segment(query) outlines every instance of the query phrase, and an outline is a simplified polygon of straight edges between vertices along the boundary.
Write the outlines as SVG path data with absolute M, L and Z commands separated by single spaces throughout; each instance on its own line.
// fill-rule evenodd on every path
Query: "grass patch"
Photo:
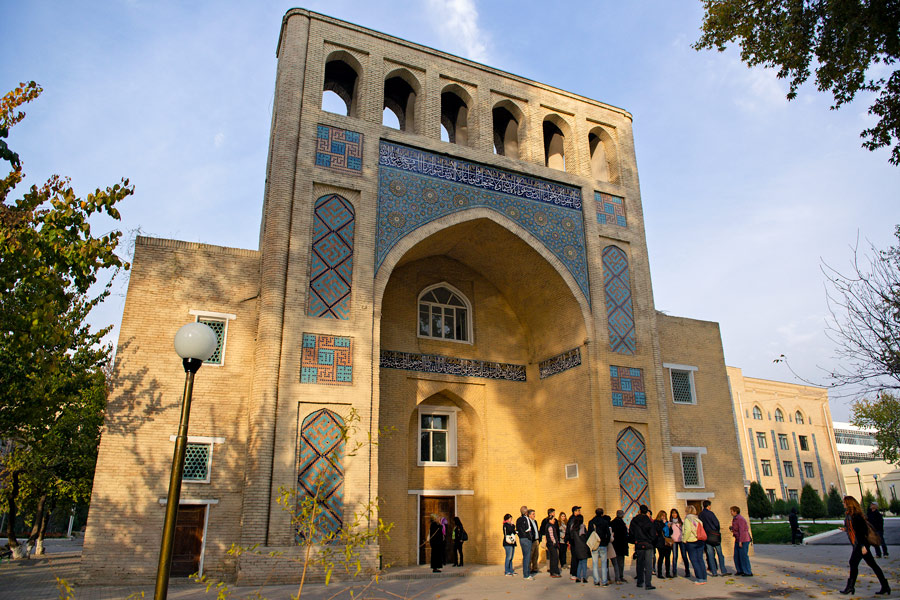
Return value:
M 787 544 L 791 543 L 791 538 L 790 525 L 787 523 L 753 523 L 751 533 L 754 543 L 761 544 Z M 810 536 L 827 531 L 837 529 L 842 525 L 835 523 L 804 523 L 799 526 Z

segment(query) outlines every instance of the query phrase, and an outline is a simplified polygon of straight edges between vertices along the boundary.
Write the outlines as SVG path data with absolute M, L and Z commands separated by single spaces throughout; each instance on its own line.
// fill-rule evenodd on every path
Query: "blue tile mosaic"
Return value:
M 602 256 L 604 271 L 604 284 L 608 324 L 610 349 L 615 352 L 623 354 L 634 354 L 636 349 L 635 325 L 630 284 L 630 275 L 627 257 L 624 251 L 615 246 L 607 246 L 603 251 Z
M 361 174 L 362 168 L 363 137 L 361 133 L 345 130 L 327 125 L 319 124 L 317 130 L 315 165 L 324 167 L 345 173 L 356 174 Z
M 380 357 L 380 368 L 387 368 L 432 373 L 436 373 L 513 381 L 526 381 L 526 370 L 525 365 L 520 365 L 451 357 L 447 356 L 382 350 Z
M 598 208 L 597 217 L 598 223 L 614 225 L 621 227 L 627 227 L 627 221 L 625 211 L 624 199 L 620 197 L 600 192 L 595 192 L 595 202 Z
M 540 378 L 543 379 L 576 367 L 582 364 L 580 348 L 575 348 L 551 358 L 540 362 L 539 367 Z
M 349 318 L 353 263 L 353 244 L 355 221 L 354 211 L 351 203 L 336 193 L 317 199 L 314 209 L 312 240 L 310 258 L 310 274 L 308 315 L 316 317 L 344 319 Z
M 320 539 L 334 534 L 342 529 L 343 519 L 343 492 L 344 474 L 342 463 L 345 444 L 344 423 L 340 416 L 328 409 L 321 409 L 306 417 L 301 425 L 298 443 L 298 493 L 313 499 L 318 505 L 319 513 L 316 518 L 316 538 Z
M 517 223 L 541 241 L 547 249 L 561 261 L 580 287 L 586 300 L 590 302 L 581 197 L 578 189 L 382 141 L 380 147 L 380 156 L 376 252 L 376 272 L 391 249 L 398 241 L 419 227 L 443 216 L 476 207 L 492 209 Z
M 635 407 L 646 408 L 646 394 L 643 379 L 642 370 L 638 368 L 630 368 L 618 366 L 610 366 L 611 385 L 612 393 L 612 403 L 614 406 L 627 407 Z
M 642 435 L 630 426 L 620 431 L 617 437 L 617 457 L 621 504 L 627 523 L 638 512 L 641 504 L 649 504 L 649 484 L 645 443 Z

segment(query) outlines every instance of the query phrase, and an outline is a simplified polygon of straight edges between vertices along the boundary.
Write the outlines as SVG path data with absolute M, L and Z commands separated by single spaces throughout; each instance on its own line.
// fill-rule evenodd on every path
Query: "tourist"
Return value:
M 740 509 L 737 505 L 730 508 L 732 519 L 732 523 L 729 529 L 732 533 L 735 539 L 734 552 L 734 559 L 736 575 L 744 576 L 748 577 L 753 576 L 749 558 L 749 547 L 751 540 L 748 523 L 744 517 L 740 515 Z
M 888 548 L 885 541 L 884 534 L 884 518 L 878 507 L 877 503 L 872 502 L 866 515 L 867 520 L 881 539 L 881 543 L 874 546 L 877 558 L 881 558 L 883 553 L 884 557 L 889 557 Z
M 870 527 L 866 520 L 859 503 L 851 496 L 846 496 L 843 500 L 846 512 L 844 527 L 840 528 L 847 533 L 853 548 L 849 561 L 850 569 L 848 581 L 844 589 L 839 592 L 843 594 L 854 594 L 859 563 L 863 559 L 875 573 L 881 585 L 881 589 L 875 595 L 889 595 L 891 591 L 890 587 L 881 569 L 876 562 L 870 550 L 870 544 L 881 540 L 869 540 L 869 531 Z
M 699 539 L 698 534 L 699 528 L 703 527 L 702 523 L 697 516 L 696 509 L 693 505 L 687 505 L 686 514 L 683 525 L 683 539 L 687 547 L 688 554 L 693 568 L 696 584 L 707 584 L 707 574 L 703 556 L 704 552 L 704 541 Z
M 573 558 L 570 558 L 570 578 L 574 581 L 576 577 L 578 561 Z M 566 540 L 568 543 L 570 552 L 573 552 L 572 532 L 571 525 L 567 529 L 567 536 Z M 574 520 L 575 516 L 581 516 L 581 507 L 576 505 L 571 508 L 572 519 Z
M 788 518 L 791 531 L 791 541 L 792 545 L 802 543 L 804 535 L 803 534 L 799 527 L 799 523 L 797 507 L 792 507 Z
M 440 573 L 444 563 L 444 555 L 446 527 L 442 525 L 442 521 L 446 522 L 446 519 L 440 519 L 437 514 L 432 514 L 432 521 L 430 525 L 429 538 L 429 544 L 431 551 L 431 565 L 433 573 Z
M 589 538 L 592 532 L 596 532 L 600 539 L 599 544 L 596 549 L 591 550 L 593 582 L 597 586 L 609 586 L 607 564 L 608 546 L 610 539 L 610 532 L 608 522 L 604 518 L 604 512 L 602 508 L 597 508 L 595 511 L 595 517 L 591 519 L 586 530 Z
M 453 540 L 454 544 L 453 559 L 454 557 L 453 565 L 456 567 L 464 567 L 463 550 L 463 543 L 469 538 L 463 526 L 459 517 L 454 517 Z
M 568 519 L 565 512 L 561 512 L 558 519 L 559 535 L 559 545 L 560 567 L 567 567 L 567 550 L 568 546 L 567 539 L 567 531 Z
M 615 577 L 615 583 L 620 584 L 625 582 L 624 573 L 624 561 L 629 552 L 628 533 L 628 529 L 624 521 L 624 511 L 617 510 L 615 518 L 611 521 L 610 525 L 613 550 L 616 556 L 613 560 L 613 565 Z
M 454 557 L 455 552 L 454 545 L 453 532 L 455 524 L 450 522 L 446 517 L 441 518 L 441 523 L 444 533 L 445 546 L 443 562 L 446 565 L 450 564 Z
M 530 568 L 532 553 L 532 546 L 535 546 L 538 538 L 537 524 L 533 520 L 534 511 L 522 505 L 521 510 L 522 515 L 516 522 L 516 528 L 522 553 L 523 563 L 523 577 L 527 580 L 533 580 L 534 576 L 531 573 Z
M 551 518 L 555 516 L 555 509 L 550 507 L 547 511 L 547 515 L 541 522 L 539 529 L 539 536 L 538 541 L 539 543 L 532 567 L 532 572 L 535 573 L 541 572 L 538 567 L 540 548 L 547 548 L 548 543 L 545 539 L 547 535 L 547 528 Z M 549 559 L 549 548 L 547 553 L 548 561 Z
M 670 512 L 670 526 L 672 530 L 672 538 L 673 542 L 672 555 L 672 576 L 677 578 L 677 570 L 679 554 L 680 552 L 685 571 L 685 577 L 691 577 L 690 565 L 683 539 L 683 522 L 677 509 L 673 508 Z
M 586 542 L 588 536 L 583 517 L 581 514 L 577 514 L 570 520 L 569 533 L 569 540 L 571 545 L 572 557 L 571 559 L 576 568 L 575 582 L 587 583 L 587 559 L 591 554 Z
M 509 576 L 515 576 L 513 564 L 514 552 L 516 545 L 516 528 L 513 522 L 511 514 L 508 513 L 503 516 L 503 545 L 505 553 L 504 575 Z
M 652 583 L 654 549 L 656 545 L 656 529 L 650 517 L 650 508 L 642 504 L 639 509 L 639 514 L 632 518 L 629 528 L 629 536 L 633 541 L 635 546 L 636 562 L 636 577 L 637 587 L 643 587 L 648 590 L 656 589 Z
M 561 578 L 559 562 L 559 546 L 560 534 L 557 520 L 555 516 L 551 516 L 546 529 L 546 544 L 549 567 L 549 573 L 552 578 Z
M 656 545 L 657 558 L 656 565 L 657 578 L 661 579 L 666 578 L 672 578 L 671 570 L 670 557 L 673 543 L 671 535 L 671 529 L 665 510 L 660 510 L 657 515 L 654 524 L 657 536 Z M 665 563 L 665 577 L 662 570 L 663 563 Z
M 704 509 L 699 513 L 699 518 L 702 522 L 707 535 L 705 542 L 705 551 L 709 563 L 711 575 L 714 577 L 718 576 L 718 570 L 723 576 L 729 574 L 725 565 L 723 552 L 721 546 L 722 538 L 720 528 L 720 524 L 716 515 L 710 510 L 711 500 L 704 500 L 702 504 Z M 718 555 L 718 566 L 716 559 Z

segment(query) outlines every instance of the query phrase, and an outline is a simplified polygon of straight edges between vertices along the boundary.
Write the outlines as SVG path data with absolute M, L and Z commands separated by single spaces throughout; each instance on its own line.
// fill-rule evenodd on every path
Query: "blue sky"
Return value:
M 858 133 L 871 123 L 866 95 L 838 111 L 829 111 L 830 99 L 807 84 L 794 102 L 785 100 L 786 85 L 770 71 L 744 67 L 736 52 L 693 51 L 703 14 L 698 0 L 558 2 L 459 0 L 404 2 L 331 0 L 307 2 L 303 7 L 459 55 L 627 109 L 632 116 L 656 307 L 670 314 L 720 322 L 727 364 L 743 368 L 745 376 L 795 381 L 788 369 L 772 360 L 785 353 L 796 371 L 812 380 L 825 382 L 821 367 L 835 366 L 834 347 L 824 334 L 827 311 L 822 261 L 846 271 L 854 244 L 888 247 L 900 215 L 900 169 L 887 164 L 888 153 L 862 150 Z M 27 108 L 28 118 L 13 130 L 9 144 L 22 158 L 31 184 L 57 173 L 70 176 L 81 194 L 129 177 L 137 192 L 122 208 L 124 230 L 155 236 L 256 249 L 276 67 L 275 49 L 282 16 L 294 4 L 282 2 L 184 2 L 143 0 L 98 2 L 5 1 L 0 32 L 0 88 L 4 93 L 20 81 L 37 80 L 45 93 Z M 94 317 L 98 323 L 117 323 L 122 315 L 125 281 Z M 835 418 L 846 418 L 848 398 L 832 397 Z M 112 225 L 99 222 L 97 232 Z

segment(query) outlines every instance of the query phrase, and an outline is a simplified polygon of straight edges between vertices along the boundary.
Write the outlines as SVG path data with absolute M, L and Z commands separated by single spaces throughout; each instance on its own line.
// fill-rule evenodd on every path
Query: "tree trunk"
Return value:
M 45 553 L 44 542 L 45 531 L 50 519 L 52 513 L 55 508 L 56 502 L 55 500 L 51 500 L 50 505 L 44 512 L 40 524 L 37 537 L 34 548 L 33 555 L 42 555 Z
M 38 501 L 33 522 L 31 533 L 28 539 L 28 544 L 32 549 L 32 554 L 37 555 L 37 543 L 44 517 L 47 494 L 45 493 L 40 496 Z
M 12 552 L 12 559 L 18 559 L 27 558 L 25 550 L 18 541 L 15 534 L 15 523 L 17 519 L 17 507 L 16 503 L 19 491 L 19 471 L 13 471 L 11 475 L 11 484 L 9 490 L 7 491 L 8 507 L 7 535 L 9 547 Z

